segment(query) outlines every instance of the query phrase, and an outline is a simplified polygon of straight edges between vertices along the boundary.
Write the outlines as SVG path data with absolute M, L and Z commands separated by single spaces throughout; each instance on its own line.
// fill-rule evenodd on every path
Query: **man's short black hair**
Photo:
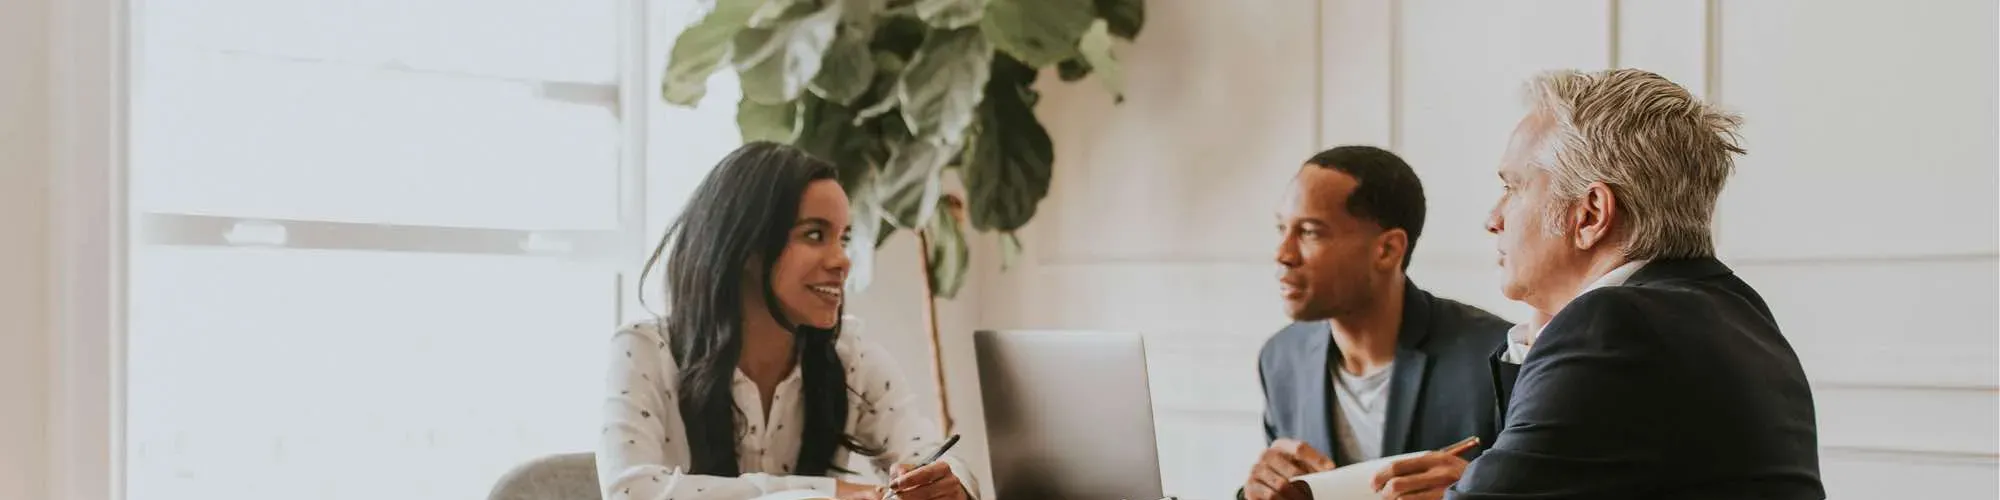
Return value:
M 1358 184 L 1347 200 L 1345 208 L 1352 216 L 1377 223 L 1386 229 L 1402 229 L 1407 233 L 1408 243 L 1403 263 L 1405 271 L 1409 266 L 1425 220 L 1426 202 L 1420 181 L 1411 167 L 1397 155 L 1386 150 L 1370 146 L 1350 145 L 1337 147 L 1320 152 L 1307 160 L 1308 164 L 1336 170 L 1354 177 Z

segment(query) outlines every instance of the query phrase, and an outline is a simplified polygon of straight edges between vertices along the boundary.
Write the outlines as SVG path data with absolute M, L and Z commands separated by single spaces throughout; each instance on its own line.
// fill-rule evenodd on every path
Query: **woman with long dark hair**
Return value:
M 898 499 L 968 499 L 979 490 L 963 463 L 948 456 L 930 465 L 907 471 L 941 446 L 936 426 L 923 416 L 889 354 L 857 335 L 857 322 L 843 316 L 844 283 L 848 269 L 849 204 L 832 165 L 788 146 L 756 141 L 732 152 L 709 173 L 647 263 L 648 270 L 665 255 L 667 309 L 662 319 L 621 328 L 613 337 L 604 429 L 596 458 L 605 499 L 744 499 L 780 491 L 811 490 L 844 499 L 878 499 L 892 491 Z M 851 452 L 867 456 L 878 472 L 894 472 L 888 486 L 867 486 L 833 478 Z

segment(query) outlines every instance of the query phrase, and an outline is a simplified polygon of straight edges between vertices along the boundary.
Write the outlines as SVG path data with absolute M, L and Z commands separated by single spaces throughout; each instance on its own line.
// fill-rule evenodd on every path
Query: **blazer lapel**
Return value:
M 1506 362 L 1502 360 L 1508 346 L 1504 344 L 1488 359 L 1492 376 L 1492 383 L 1495 396 L 1495 416 L 1498 421 L 1500 429 L 1504 429 L 1507 421 L 1506 417 L 1512 392 L 1520 369 L 1520 365 Z
M 1382 446 L 1384 456 L 1403 454 L 1411 451 L 1412 423 L 1416 421 L 1418 404 L 1424 390 L 1429 355 L 1416 349 L 1398 349 L 1392 376 Z
M 1422 348 L 1428 335 L 1431 304 L 1430 297 L 1413 283 L 1406 281 L 1401 322 L 1398 329 L 1397 350 L 1390 382 L 1388 406 L 1382 439 L 1382 452 L 1384 456 L 1411 452 L 1414 425 L 1418 417 L 1418 402 L 1422 399 L 1427 379 L 1429 356 Z
M 1299 386 L 1298 403 L 1295 409 L 1294 421 L 1300 424 L 1298 438 L 1322 453 L 1330 457 L 1337 455 L 1333 436 L 1332 403 L 1328 396 L 1329 359 L 1332 355 L 1330 327 L 1321 321 L 1315 325 L 1321 330 L 1319 334 L 1310 336 L 1300 352 L 1301 362 L 1295 364 L 1301 372 L 1299 378 L 1305 382 Z

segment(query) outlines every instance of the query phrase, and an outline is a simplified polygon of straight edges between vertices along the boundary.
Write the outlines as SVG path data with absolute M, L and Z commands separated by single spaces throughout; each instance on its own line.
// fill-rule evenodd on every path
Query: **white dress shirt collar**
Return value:
M 1523 322 L 1509 329 L 1507 350 L 1503 357 L 1503 361 L 1516 364 L 1523 363 L 1530 347 L 1545 325 L 1534 324 L 1530 322 Z M 1622 285 L 1649 261 L 1641 259 L 1627 262 L 1606 273 L 1578 291 L 1577 297 L 1598 288 Z

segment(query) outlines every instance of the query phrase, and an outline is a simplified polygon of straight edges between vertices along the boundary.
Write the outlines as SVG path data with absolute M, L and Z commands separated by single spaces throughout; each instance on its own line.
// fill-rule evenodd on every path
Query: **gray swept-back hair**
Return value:
M 1623 220 L 1623 251 L 1629 259 L 1710 257 L 1715 253 L 1711 226 L 1717 199 L 1734 166 L 1734 155 L 1744 154 L 1736 130 L 1742 119 L 1702 102 L 1685 89 L 1658 74 L 1631 68 L 1587 73 L 1571 70 L 1550 71 L 1533 77 L 1526 86 L 1526 98 L 1532 112 L 1549 114 L 1554 124 L 1542 140 L 1533 164 L 1547 173 L 1551 190 L 1547 232 L 1562 234 L 1568 206 L 1581 197 L 1592 182 L 1603 182 L 1611 188 Z

